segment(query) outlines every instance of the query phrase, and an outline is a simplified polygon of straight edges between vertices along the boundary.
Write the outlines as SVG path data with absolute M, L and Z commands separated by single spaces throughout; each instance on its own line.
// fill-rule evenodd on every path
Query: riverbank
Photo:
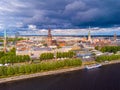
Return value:
M 84 66 L 79 66 L 81 67 L 76 67 L 63 69 L 56 70 L 52 71 L 42 72 L 33 74 L 25 75 L 15 76 L 7 78 L 2 78 L 0 79 L 0 83 L 4 83 L 7 82 L 20 80 L 32 78 L 44 76 L 58 74 L 67 72 L 71 72 L 72 71 L 84 69 Z
M 25 75 L 15 76 L 6 78 L 2 78 L 0 79 L 0 83 L 4 83 L 14 81 L 22 80 L 32 78 L 45 76 L 49 75 L 53 75 L 63 73 L 74 71 L 80 70 L 85 68 L 85 66 L 79 66 L 81 67 L 76 67 L 68 68 L 60 69 L 52 71 L 43 72 L 31 74 Z M 104 63 L 100 63 L 103 65 L 107 65 L 120 63 L 120 60 L 115 60 L 110 62 Z
M 120 60 L 115 60 L 108 62 L 104 63 L 106 62 L 100 64 L 105 65 L 107 65 L 120 63 Z

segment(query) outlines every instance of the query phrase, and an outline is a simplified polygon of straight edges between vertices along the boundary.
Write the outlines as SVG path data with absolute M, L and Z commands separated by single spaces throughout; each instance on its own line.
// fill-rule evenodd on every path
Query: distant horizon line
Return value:
M 54 36 L 64 36 L 64 37 L 66 36 L 71 37 L 69 36 L 78 37 L 87 37 L 89 35 L 51 35 Z M 113 35 L 91 35 L 91 37 L 114 37 L 114 33 Z M 48 36 L 46 35 L 18 35 L 21 36 Z M 120 37 L 120 35 L 117 35 L 117 37 Z

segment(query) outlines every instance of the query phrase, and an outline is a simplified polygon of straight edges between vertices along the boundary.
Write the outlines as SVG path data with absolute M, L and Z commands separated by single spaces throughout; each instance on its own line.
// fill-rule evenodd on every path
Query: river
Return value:
M 10 82 L 5 83 L 1 84 L 0 85 L 0 90 L 120 90 L 120 64 L 112 64 L 114 65 L 109 65 L 103 66 L 100 68 L 98 68 L 90 70 L 82 70 L 71 72 L 64 73 L 62 74 L 47 76 L 34 78 L 25 80 Z

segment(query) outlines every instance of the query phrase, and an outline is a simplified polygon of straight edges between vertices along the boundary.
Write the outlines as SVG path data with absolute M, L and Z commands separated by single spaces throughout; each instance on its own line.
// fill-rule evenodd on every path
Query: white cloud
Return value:
M 31 30 L 36 30 L 36 28 L 37 30 L 36 25 L 28 25 L 28 29 Z

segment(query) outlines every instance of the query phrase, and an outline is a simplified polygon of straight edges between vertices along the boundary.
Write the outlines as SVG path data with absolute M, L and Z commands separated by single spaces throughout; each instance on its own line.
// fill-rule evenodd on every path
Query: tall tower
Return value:
M 48 46 L 52 45 L 52 36 L 50 28 L 48 31 L 47 44 Z
M 117 36 L 115 32 L 114 34 L 114 41 L 118 40 L 117 39 Z
M 89 26 L 88 38 L 88 41 L 91 42 L 92 41 L 91 37 L 90 28 Z
M 18 42 L 19 32 L 16 32 L 15 34 L 15 38 L 14 43 L 16 49 L 17 40 Z
M 7 50 L 6 48 L 7 40 L 6 41 L 7 35 L 6 30 L 4 30 L 4 50 L 5 54 Z

